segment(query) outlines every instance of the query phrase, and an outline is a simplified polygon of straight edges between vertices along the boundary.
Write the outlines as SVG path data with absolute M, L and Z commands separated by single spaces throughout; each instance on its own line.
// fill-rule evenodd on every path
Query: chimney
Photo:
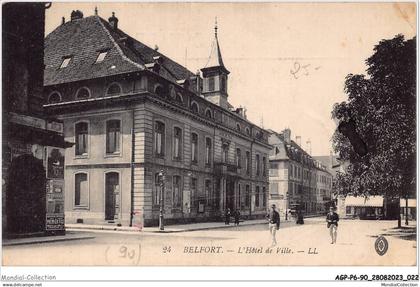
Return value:
M 296 142 L 299 146 L 300 148 L 301 146 L 301 136 L 296 136 Z
M 283 131 L 283 135 L 284 139 L 287 144 L 290 144 L 291 140 L 291 130 L 288 128 L 287 128 Z
M 83 17 L 83 13 L 79 10 L 73 10 L 71 14 L 71 21 L 76 21 L 74 20 L 82 19 Z
M 62 17 L 62 25 L 66 24 L 65 23 L 65 17 Z
M 115 17 L 115 12 L 112 12 L 112 16 L 108 19 L 108 21 L 112 28 L 115 30 L 118 28 L 118 19 L 119 18 Z

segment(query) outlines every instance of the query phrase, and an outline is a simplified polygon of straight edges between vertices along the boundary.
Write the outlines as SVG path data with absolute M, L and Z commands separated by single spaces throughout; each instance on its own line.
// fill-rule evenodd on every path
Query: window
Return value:
M 84 87 L 82 88 L 81 88 L 77 91 L 76 98 L 79 99 L 86 99 L 90 97 L 90 92 L 88 88 Z
M 60 66 L 60 69 L 63 68 L 67 67 L 72 58 L 73 57 L 66 57 L 64 58 L 63 59 L 63 60 Z
M 181 180 L 180 176 L 173 176 L 173 184 L 172 199 L 173 207 L 181 207 Z
M 222 162 L 224 163 L 228 163 L 228 157 L 229 145 L 225 144 L 222 147 Z
M 76 148 L 75 153 L 77 155 L 87 155 L 88 153 L 88 123 L 86 122 L 80 122 L 75 125 L 75 143 L 76 141 L 75 150 Z
M 119 153 L 120 151 L 120 121 L 118 120 L 111 120 L 106 122 L 106 153 L 108 154 Z
M 107 51 L 104 51 L 99 53 L 97 58 L 95 62 L 95 63 L 99 63 L 102 62 L 107 54 Z
M 75 190 L 74 205 L 77 206 L 82 206 L 87 207 L 88 205 L 88 196 L 89 192 L 88 187 L 88 183 L 87 174 L 85 173 L 79 173 L 75 174 Z
M 250 172 L 250 152 L 248 151 L 247 150 L 246 155 L 245 162 L 246 174 L 249 174 Z
M 206 157 L 205 164 L 207 165 L 211 165 L 211 160 L 212 146 L 212 142 L 210 138 L 206 138 Z
M 181 94 L 179 93 L 177 93 L 175 99 L 177 102 L 182 103 L 183 103 L 183 99 Z
M 174 159 L 181 159 L 181 148 L 182 132 L 181 128 L 176 127 L 174 128 L 173 143 L 173 155 Z
M 241 194 L 241 186 L 238 182 L 238 204 L 239 208 L 243 207 L 244 205 L 243 198 Z
M 266 189 L 264 186 L 262 189 L 263 196 L 263 200 L 262 205 L 264 208 L 266 205 Z
M 266 157 L 263 157 L 262 162 L 262 170 L 263 176 L 266 176 Z
M 198 161 L 198 135 L 194 133 L 192 133 L 191 140 L 191 159 L 193 163 L 197 163 Z
M 238 147 L 236 150 L 236 166 L 239 168 L 241 168 L 241 151 Z
M 250 205 L 250 186 L 248 185 L 246 185 L 245 196 L 245 204 L 248 208 Z
M 164 123 L 160 122 L 156 121 L 158 122 L 155 122 L 155 131 L 154 135 L 155 145 L 155 154 L 158 156 L 162 156 L 164 155 L 165 139 L 164 141 L 165 133 L 165 127 Z
M 163 97 L 164 95 L 163 88 L 162 86 L 158 84 L 157 86 L 156 84 L 154 91 L 156 95 Z
M 107 93 L 107 95 L 120 94 L 121 92 L 121 88 L 119 84 L 115 83 L 112 84 L 108 87 L 106 95 Z
M 260 195 L 260 191 L 259 186 L 256 186 L 255 201 L 255 206 L 258 207 L 259 207 Z
M 210 180 L 206 180 L 205 183 L 205 194 L 208 206 L 209 205 L 214 205 L 214 200 L 211 187 L 211 182 Z
M 158 205 L 160 204 L 160 200 L 161 184 L 160 180 L 159 173 L 156 173 L 154 179 L 154 186 L 155 186 L 153 194 L 153 205 Z
M 199 112 L 199 108 L 197 103 L 195 102 L 194 101 L 191 105 L 191 109 L 193 113 L 197 113 Z
M 208 79 L 209 87 L 209 91 L 214 91 L 215 89 L 215 81 L 214 77 L 209 77 Z
M 260 157 L 257 153 L 256 158 L 256 175 L 259 176 L 260 174 Z
M 191 206 L 196 206 L 197 204 L 196 200 L 197 188 L 197 178 L 191 178 L 191 185 L 190 198 L 190 202 Z
M 221 90 L 222 92 L 226 92 L 226 79 L 223 75 L 221 78 Z
M 236 129 L 239 131 L 241 131 L 241 127 L 239 123 L 236 124 Z
M 61 97 L 59 93 L 57 92 L 53 92 L 53 94 L 52 92 L 48 98 L 48 103 L 51 104 L 57 103 L 61 101 Z
M 212 114 L 210 109 L 207 109 L 205 114 L 206 116 L 207 117 L 211 119 L 212 118 Z

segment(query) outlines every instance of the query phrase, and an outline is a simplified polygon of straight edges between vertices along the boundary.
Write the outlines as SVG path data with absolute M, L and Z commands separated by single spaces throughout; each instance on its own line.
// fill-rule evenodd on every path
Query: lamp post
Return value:
M 160 170 L 158 177 L 159 175 L 160 191 L 160 204 L 159 223 L 159 230 L 163 231 L 164 229 L 164 214 L 163 216 L 164 204 L 163 199 L 164 189 L 165 175 L 163 170 Z

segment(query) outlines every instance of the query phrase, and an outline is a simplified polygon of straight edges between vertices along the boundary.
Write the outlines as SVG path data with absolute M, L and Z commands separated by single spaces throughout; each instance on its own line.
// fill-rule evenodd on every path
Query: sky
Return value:
M 63 17 L 69 22 L 71 10 L 81 10 L 85 17 L 94 14 L 95 5 L 101 18 L 108 19 L 114 11 L 119 21 L 119 28 L 131 36 L 151 47 L 158 46 L 160 52 L 195 72 L 206 65 L 214 36 L 215 17 L 217 17 L 219 42 L 225 66 L 230 72 L 228 83 L 229 102 L 236 107 L 246 107 L 248 119 L 260 126 L 280 132 L 287 127 L 291 129 L 292 139 L 300 135 L 302 147 L 313 155 L 329 155 L 331 150 L 331 137 L 337 126 L 330 116 L 334 103 L 345 101 L 344 81 L 347 74 L 365 74 L 365 61 L 373 52 L 373 47 L 383 39 L 390 39 L 401 33 L 408 39 L 416 36 L 416 3 L 221 3 L 128 3 L 94 2 L 90 3 L 64 2 L 54 2 L 46 12 L 46 35 L 60 25 Z

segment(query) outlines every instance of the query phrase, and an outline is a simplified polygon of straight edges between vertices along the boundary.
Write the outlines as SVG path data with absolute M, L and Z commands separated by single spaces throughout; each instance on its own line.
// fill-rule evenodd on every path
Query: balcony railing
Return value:
M 237 173 L 238 171 L 238 167 L 234 164 L 224 162 L 214 163 L 215 172 L 218 173 L 222 174 L 231 173 Z

